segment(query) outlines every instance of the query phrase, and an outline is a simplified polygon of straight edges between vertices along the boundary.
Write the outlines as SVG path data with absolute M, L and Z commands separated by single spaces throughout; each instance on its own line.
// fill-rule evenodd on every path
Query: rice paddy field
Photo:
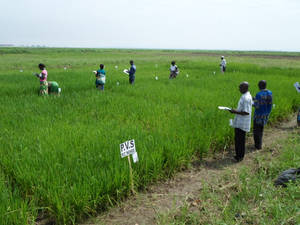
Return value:
M 233 130 L 229 125 L 229 119 L 234 116 L 227 112 L 218 110 L 217 105 L 236 107 L 240 96 L 238 88 L 240 82 L 247 80 L 250 84 L 250 91 L 253 96 L 258 90 L 257 84 L 259 80 L 265 79 L 273 93 L 275 107 L 271 114 L 271 123 L 281 120 L 296 110 L 300 103 L 300 96 L 292 85 L 300 79 L 300 53 L 240 52 L 151 50 L 77 49 L 60 49 L 0 48 L 0 212 L 0 224 L 34 224 L 44 218 L 57 224 L 74 224 L 101 211 L 130 195 L 130 182 L 128 160 L 120 157 L 119 144 L 131 139 L 135 139 L 139 160 L 137 164 L 132 164 L 135 190 L 141 190 L 151 183 L 171 176 L 177 171 L 187 166 L 193 157 L 203 157 L 228 147 L 233 141 Z M 38 97 L 39 81 L 32 73 L 38 71 L 38 63 L 45 63 L 48 71 L 48 81 L 57 81 L 62 89 L 61 96 Z M 96 90 L 93 70 L 98 70 L 100 62 L 104 64 L 107 75 L 104 93 Z M 128 67 L 132 58 L 137 66 L 136 81 L 133 86 L 129 85 L 128 78 L 122 71 Z M 180 70 L 179 76 L 173 80 L 169 80 L 169 68 L 171 60 L 175 60 Z M 225 55 L 228 65 L 228 70 L 224 75 L 219 72 L 220 55 Z

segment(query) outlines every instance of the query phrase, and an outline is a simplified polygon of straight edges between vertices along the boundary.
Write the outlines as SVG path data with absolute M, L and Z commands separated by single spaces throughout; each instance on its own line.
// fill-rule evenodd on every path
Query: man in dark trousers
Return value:
M 252 96 L 248 90 L 249 86 L 248 82 L 243 82 L 239 84 L 239 89 L 242 95 L 238 103 L 238 108 L 236 109 L 231 109 L 230 112 L 236 115 L 235 116 L 232 126 L 235 128 L 235 146 L 236 156 L 234 157 L 237 162 L 242 161 L 244 157 L 245 151 L 245 144 L 246 132 L 250 132 L 251 122 L 252 100 Z
M 260 149 L 262 148 L 262 140 L 264 127 L 267 123 L 270 114 L 272 109 L 272 93 L 271 91 L 266 89 L 267 85 L 266 81 L 265 80 L 261 80 L 260 82 L 259 80 L 258 86 L 260 90 L 256 95 L 254 99 L 254 104 L 255 110 L 253 120 L 253 133 L 255 145 L 255 148 L 259 150 Z
M 130 84 L 134 84 L 135 78 L 136 66 L 134 64 L 133 60 L 130 60 L 130 64 L 131 66 L 128 72 L 129 74 L 129 82 Z

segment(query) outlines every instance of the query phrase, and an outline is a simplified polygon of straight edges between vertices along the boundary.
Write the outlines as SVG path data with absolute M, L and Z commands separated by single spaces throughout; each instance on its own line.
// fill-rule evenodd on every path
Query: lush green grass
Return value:
M 34 224 L 36 216 L 36 210 L 32 210 L 35 208 L 34 203 L 30 202 L 30 198 L 26 198 L 23 194 L 18 187 L 11 186 L 14 182 L 11 180 L 0 171 L 0 223 L 5 225 L 18 224 Z
M 231 143 L 233 135 L 232 130 L 228 125 L 228 120 L 232 115 L 217 110 L 217 105 L 236 106 L 240 95 L 238 88 L 240 82 L 246 80 L 250 82 L 251 93 L 256 93 L 258 80 L 266 79 L 274 95 L 275 109 L 272 113 L 271 122 L 291 114 L 294 105 L 299 105 L 299 99 L 292 85 L 299 77 L 299 62 L 288 58 L 274 64 L 274 59 L 245 57 L 241 58 L 232 54 L 228 60 L 228 72 L 224 76 L 219 73 L 219 58 L 187 51 L 168 51 L 72 49 L 23 49 L 7 48 L 0 50 L 0 106 L 0 156 L 0 164 L 4 174 L 14 181 L 12 185 L 21 191 L 25 203 L 34 202 L 34 207 L 28 204 L 28 213 L 33 217 L 37 208 L 41 208 L 60 224 L 71 223 L 106 207 L 113 202 L 120 200 L 129 193 L 128 160 L 120 158 L 119 144 L 130 139 L 135 139 L 140 162 L 133 165 L 135 188 L 141 188 L 156 180 L 170 175 L 176 170 L 186 165 L 194 154 L 204 155 L 213 149 L 218 150 Z M 32 74 L 40 62 L 46 63 L 49 75 L 48 80 L 56 80 L 62 88 L 62 95 L 58 97 L 39 97 L 37 94 L 39 82 Z M 94 77 L 91 71 L 97 69 L 100 63 L 106 64 L 107 82 L 104 93 L 95 90 Z M 128 79 L 121 71 L 128 66 L 129 59 L 135 60 L 137 67 L 136 82 L 134 86 L 129 86 Z M 169 64 L 174 58 L 182 72 L 176 80 L 168 80 L 168 72 Z M 155 80 L 155 74 L 159 79 Z
M 276 150 L 277 154 L 280 152 L 280 156 L 272 157 L 271 155 L 275 148 L 270 148 L 270 152 L 266 154 L 261 154 L 256 157 L 253 165 L 244 166 L 237 172 L 230 168 L 227 175 L 221 177 L 222 184 L 227 183 L 225 186 L 218 186 L 214 184 L 209 184 L 203 183 L 203 188 L 197 201 L 200 203 L 196 209 L 187 204 L 180 208 L 180 210 L 174 210 L 167 214 L 162 214 L 158 216 L 158 224 L 241 224 L 300 224 L 300 203 L 299 180 L 295 183 L 290 183 L 287 188 L 277 187 L 274 186 L 274 181 L 282 171 L 292 168 L 299 168 L 300 158 L 300 139 L 297 133 L 288 139 L 281 142 L 281 148 Z

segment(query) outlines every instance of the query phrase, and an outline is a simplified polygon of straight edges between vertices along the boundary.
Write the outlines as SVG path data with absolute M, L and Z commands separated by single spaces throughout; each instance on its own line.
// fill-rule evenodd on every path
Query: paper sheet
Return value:
M 231 108 L 222 106 L 218 106 L 218 109 L 223 110 L 229 110 L 227 111 L 231 110 Z
M 128 69 L 124 69 L 123 72 L 128 75 L 129 75 Z
M 294 85 L 294 86 L 296 89 L 299 94 L 300 92 L 300 86 L 299 82 L 296 82 Z

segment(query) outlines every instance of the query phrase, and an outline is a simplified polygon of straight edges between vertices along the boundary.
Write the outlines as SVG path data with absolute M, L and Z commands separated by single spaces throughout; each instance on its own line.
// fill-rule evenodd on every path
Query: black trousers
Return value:
M 257 124 L 254 120 L 253 125 L 253 134 L 255 146 L 256 149 L 261 149 L 262 147 L 262 141 L 264 126 L 259 124 Z
M 241 160 L 244 158 L 245 150 L 245 144 L 246 132 L 238 128 L 235 128 L 235 147 L 236 155 L 236 159 Z

